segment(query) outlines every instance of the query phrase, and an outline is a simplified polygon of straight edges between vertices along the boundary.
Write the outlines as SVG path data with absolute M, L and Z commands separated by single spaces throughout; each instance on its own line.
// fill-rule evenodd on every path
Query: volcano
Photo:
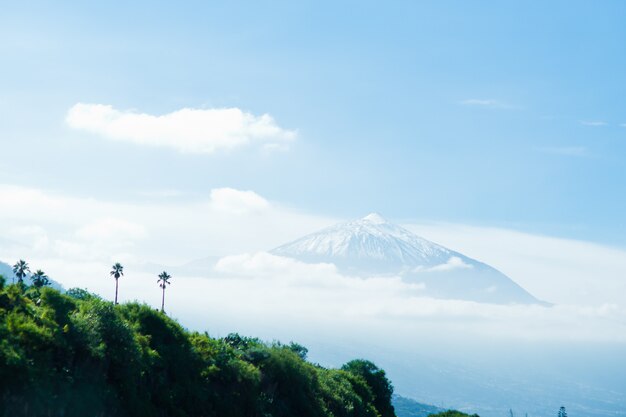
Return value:
M 416 235 L 402 227 L 389 222 L 376 212 L 359 219 L 335 225 L 278 247 L 269 252 L 275 255 L 292 258 L 307 263 L 333 263 L 342 274 L 367 278 L 374 276 L 399 276 L 407 282 L 424 284 L 423 295 L 436 298 L 465 300 L 478 302 L 502 304 L 547 304 L 537 299 L 507 276 L 493 267 Z

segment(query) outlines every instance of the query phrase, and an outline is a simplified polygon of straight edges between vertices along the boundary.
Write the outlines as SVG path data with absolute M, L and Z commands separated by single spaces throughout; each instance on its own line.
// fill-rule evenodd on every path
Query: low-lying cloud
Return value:
M 414 270 L 414 272 L 444 272 L 457 270 L 464 269 L 472 269 L 474 266 L 465 262 L 461 258 L 456 256 L 451 256 L 446 263 L 441 264 L 430 267 L 419 267 Z
M 112 294 L 113 283 L 107 273 L 112 262 L 123 261 L 127 273 L 121 285 L 120 297 L 124 300 L 140 299 L 157 305 L 160 300 L 153 271 L 169 270 L 174 277 L 167 295 L 168 311 L 187 325 L 200 329 L 208 325 L 206 319 L 220 317 L 226 332 L 248 324 L 276 326 L 265 333 L 269 335 L 282 325 L 286 315 L 297 325 L 316 321 L 320 327 L 334 325 L 338 330 L 356 323 L 365 331 L 392 327 L 403 334 L 427 328 L 433 331 L 543 340 L 565 337 L 575 340 L 622 340 L 626 321 L 623 277 L 626 272 L 626 256 L 623 250 L 579 241 L 526 234 L 509 230 L 446 224 L 404 225 L 419 235 L 496 267 L 539 298 L 556 302 L 556 307 L 481 304 L 458 300 L 442 300 L 426 297 L 422 284 L 405 282 L 399 277 L 363 278 L 343 275 L 331 264 L 309 264 L 270 254 L 266 250 L 332 224 L 338 220 L 308 215 L 285 208 L 252 191 L 227 188 L 215 189 L 199 200 L 191 201 L 182 197 L 147 203 L 118 203 L 65 196 L 34 189 L 0 185 L 0 193 L 6 197 L 0 207 L 0 260 L 11 263 L 22 257 L 68 287 L 86 287 L 106 297 Z M 195 259 L 212 256 L 215 267 L 207 273 L 186 273 L 169 269 Z M 462 259 L 453 259 L 435 268 L 446 270 L 467 267 Z
M 217 188 L 210 191 L 210 203 L 213 208 L 217 210 L 237 214 L 243 214 L 265 210 L 270 207 L 270 203 L 264 198 L 258 194 L 250 190 L 244 191 L 231 188 Z

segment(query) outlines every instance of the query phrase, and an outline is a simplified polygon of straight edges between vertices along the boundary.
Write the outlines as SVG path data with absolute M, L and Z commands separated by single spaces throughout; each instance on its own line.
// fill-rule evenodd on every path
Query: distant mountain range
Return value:
M 375 276 L 400 276 L 406 281 L 424 284 L 423 295 L 446 299 L 457 299 L 500 304 L 516 303 L 521 304 L 545 304 L 533 296 L 504 274 L 490 266 L 420 237 L 401 227 L 388 222 L 380 214 L 372 213 L 358 220 L 341 223 L 311 234 L 273 249 L 272 254 L 291 258 L 308 263 L 332 263 L 344 274 L 364 277 Z

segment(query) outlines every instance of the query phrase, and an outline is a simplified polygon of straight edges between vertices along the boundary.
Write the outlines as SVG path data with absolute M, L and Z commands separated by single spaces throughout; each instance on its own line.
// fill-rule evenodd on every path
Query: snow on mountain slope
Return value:
M 402 276 L 406 281 L 425 283 L 424 294 L 432 297 L 458 299 L 495 303 L 541 303 L 509 278 L 492 267 L 422 238 L 401 227 L 388 222 L 378 214 L 372 213 L 361 219 L 339 224 L 311 234 L 272 250 L 271 254 L 293 258 L 306 263 L 334 263 L 342 273 L 361 276 L 388 275 Z
M 449 259 L 452 252 L 445 248 L 435 244 L 413 234 L 405 229 L 387 222 L 379 214 L 373 213 L 359 220 L 337 225 L 309 235 L 273 250 L 273 254 L 300 258 L 305 257 L 312 261 L 332 259 L 336 261 L 348 260 L 353 261 L 377 262 L 382 264 L 410 266 L 432 266 L 444 263 Z

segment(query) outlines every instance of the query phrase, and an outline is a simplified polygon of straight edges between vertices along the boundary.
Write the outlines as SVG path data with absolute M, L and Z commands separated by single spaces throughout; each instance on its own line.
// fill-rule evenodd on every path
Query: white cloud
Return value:
M 46 256 L 50 258 L 62 255 L 67 262 L 75 262 L 87 253 L 89 259 L 109 260 L 117 254 L 132 251 L 139 260 L 164 264 L 181 264 L 198 258 L 269 249 L 308 232 L 331 224 L 336 220 L 302 214 L 269 202 L 257 193 L 229 188 L 213 189 L 209 196 L 202 199 L 195 197 L 159 199 L 140 203 L 117 203 L 89 198 L 78 198 L 36 189 L 0 184 L 0 193 L 3 197 L 0 206 L 0 230 L 4 231 L 1 237 L 8 242 L 2 245 L 0 255 L 2 260 L 20 257 Z M 35 252 L 32 234 L 27 235 L 24 230 L 36 226 L 44 230 L 49 241 L 46 252 Z
M 202 310 L 201 317 L 210 317 L 216 314 L 241 317 L 269 324 L 278 318 L 286 327 L 285 313 L 300 327 L 305 323 L 318 323 L 345 331 L 346 326 L 361 328 L 369 334 L 379 334 L 392 328 L 396 333 L 394 340 L 400 335 L 416 335 L 417 340 L 426 331 L 436 331 L 439 335 L 430 337 L 445 338 L 448 331 L 456 337 L 471 336 L 535 340 L 558 340 L 566 336 L 570 340 L 626 340 L 621 331 L 626 327 L 626 309 L 615 304 L 605 303 L 595 306 L 560 305 L 553 307 L 534 305 L 497 305 L 458 300 L 442 300 L 422 296 L 422 286 L 408 283 L 396 277 L 362 279 L 340 275 L 332 264 L 309 264 L 263 252 L 224 257 L 218 261 L 211 280 L 194 281 L 192 298 L 194 307 L 189 306 L 179 310 L 182 315 L 193 314 L 182 311 L 190 309 L 198 313 L 198 307 Z
M 270 204 L 265 198 L 252 191 L 244 191 L 231 188 L 218 188 L 211 190 L 210 196 L 210 206 L 216 210 L 236 214 L 242 214 L 261 211 L 269 208 Z
M 557 304 L 602 305 L 607 303 L 626 306 L 626 282 L 623 278 L 626 274 L 626 250 L 584 241 L 531 234 L 507 229 L 440 223 L 436 224 L 410 224 L 405 226 L 419 235 L 495 267 L 540 299 L 548 300 Z
M 66 118 L 66 123 L 72 128 L 93 133 L 112 140 L 127 141 L 139 144 L 172 148 L 182 152 L 210 154 L 220 150 L 229 150 L 246 146 L 257 145 L 265 148 L 272 147 L 283 147 L 296 138 L 296 131 L 282 129 L 268 113 L 258 116 L 243 111 L 237 108 L 225 108 L 203 109 L 184 108 L 167 114 L 155 115 L 128 110 L 123 112 L 109 105 L 78 103 L 69 109 Z
M 430 267 L 429 268 L 419 267 L 415 269 L 415 272 L 436 272 L 449 271 L 463 269 L 469 269 L 473 268 L 473 265 L 464 262 L 461 258 L 455 256 L 451 256 L 446 263 L 441 264 Z
M 598 127 L 603 126 L 607 126 L 608 124 L 607 122 L 598 120 L 587 120 L 583 121 L 580 121 L 581 124 L 585 126 Z
M 146 237 L 146 230 L 142 225 L 121 219 L 113 218 L 107 218 L 99 219 L 80 228 L 76 233 L 79 238 L 87 240 L 91 239 L 98 240 L 108 240 L 112 239 L 119 240 L 125 240 L 130 239 L 134 240 Z
M 27 247 L 31 247 L 33 251 L 38 253 L 46 250 L 49 246 L 49 239 L 46 231 L 42 226 L 31 224 L 24 224 L 26 225 L 11 227 L 5 231 L 5 237 L 12 239 L 15 241 L 22 242 Z
M 474 98 L 470 99 L 460 100 L 459 104 L 468 106 L 472 106 L 488 108 L 501 109 L 510 109 L 515 107 L 511 105 L 495 99 L 477 99 Z
M 247 253 L 245 254 L 226 256 L 218 260 L 215 267 L 215 271 L 234 275 L 247 276 L 257 278 L 263 278 L 279 276 L 286 277 L 295 277 L 315 275 L 327 277 L 336 277 L 339 275 L 336 268 L 333 264 L 322 263 L 316 264 L 307 264 L 290 258 L 273 255 L 266 252 L 259 252 L 252 254 Z
M 370 278 L 366 279 L 344 276 L 339 273 L 335 265 L 327 263 L 318 263 L 310 264 L 295 260 L 291 258 L 274 255 L 266 252 L 256 252 L 224 257 L 218 260 L 215 266 L 215 271 L 230 276 L 236 276 L 240 278 L 259 279 L 266 283 L 270 281 L 282 285 L 298 287 L 305 286 L 319 290 L 344 291 L 346 297 L 359 297 L 359 293 L 364 291 L 379 296 L 386 294 L 393 294 L 416 295 L 424 288 L 423 284 L 403 282 L 400 277 Z

